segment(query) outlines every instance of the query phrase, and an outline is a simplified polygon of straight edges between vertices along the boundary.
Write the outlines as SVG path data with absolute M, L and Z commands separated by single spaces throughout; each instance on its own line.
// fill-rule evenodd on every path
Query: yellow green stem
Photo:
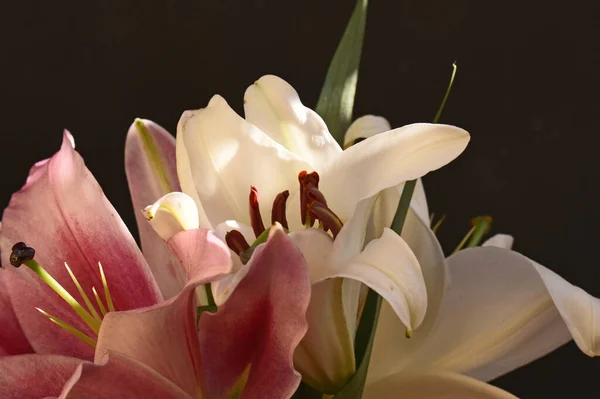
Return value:
M 63 321 L 49 314 L 40 308 L 35 308 L 45 316 L 49 318 L 51 321 L 67 331 L 91 346 L 94 348 L 96 347 L 96 341 L 92 338 L 75 328 Z
M 98 263 L 99 267 L 101 276 L 104 289 L 105 297 L 107 304 L 109 313 L 111 311 L 115 311 L 114 305 L 112 299 L 108 286 L 107 281 L 101 264 L 100 262 Z
M 70 276 L 76 287 L 83 299 L 88 309 L 91 314 L 97 321 L 101 321 L 102 319 L 93 306 L 87 295 L 85 293 L 77 279 L 70 268 L 66 262 L 65 261 L 65 266 Z

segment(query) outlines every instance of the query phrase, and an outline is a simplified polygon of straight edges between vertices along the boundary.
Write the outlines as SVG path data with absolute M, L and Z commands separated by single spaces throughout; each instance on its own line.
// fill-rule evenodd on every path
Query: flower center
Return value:
M 324 196 L 318 188 L 319 176 L 317 172 L 301 171 L 298 176 L 300 187 L 300 213 L 302 224 L 307 228 L 311 228 L 318 219 L 320 230 L 330 231 L 334 239 L 344 225 L 336 214 L 330 209 Z M 229 231 L 226 235 L 225 240 L 229 248 L 239 255 L 244 265 L 249 260 L 255 247 L 266 241 L 268 235 L 261 216 L 259 204 L 258 190 L 251 185 L 249 199 L 249 210 L 251 223 L 256 239 L 251 246 L 239 231 L 235 230 Z M 290 192 L 286 190 L 277 195 L 274 200 L 271 213 L 271 224 L 280 223 L 287 231 L 288 227 L 286 212 L 286 203 Z
M 103 317 L 109 312 L 115 310 L 111 295 L 108 287 L 107 280 L 100 262 L 98 261 L 99 271 L 104 291 L 106 306 L 103 303 L 95 287 L 91 287 L 98 307 L 99 313 L 95 308 L 67 263 L 65 262 L 65 267 L 85 304 L 85 308 L 34 259 L 35 254 L 35 250 L 21 241 L 12 247 L 12 252 L 10 258 L 10 264 L 17 268 L 24 264 L 34 272 L 68 304 L 93 332 L 96 338 L 92 337 L 54 316 L 39 308 L 36 309 L 56 324 L 75 336 L 93 347 L 96 347 L 96 340 Z

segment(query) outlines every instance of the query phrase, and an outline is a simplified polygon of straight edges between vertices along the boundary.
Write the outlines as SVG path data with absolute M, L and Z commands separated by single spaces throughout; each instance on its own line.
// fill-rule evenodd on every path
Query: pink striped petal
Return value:
M 125 153 L 125 164 L 128 183 L 131 195 L 143 252 L 154 275 L 165 299 L 173 297 L 184 287 L 186 280 L 184 274 L 180 269 L 179 264 L 168 248 L 166 244 L 154 230 L 141 211 L 143 209 L 168 193 L 181 190 L 177 176 L 175 153 L 175 138 L 161 127 L 149 120 L 136 120 L 131 126 L 127 137 Z
M 36 260 L 77 299 L 81 299 L 64 266 L 64 262 L 68 263 L 89 297 L 93 299 L 92 286 L 102 292 L 102 284 L 98 268 L 98 261 L 103 265 L 116 310 L 133 309 L 152 305 L 161 301 L 162 297 L 146 263 L 129 232 L 74 148 L 73 137 L 66 131 L 60 151 L 48 160 L 40 162 L 33 167 L 24 187 L 12 197 L 8 207 L 4 210 L 0 244 L 3 265 L 8 265 L 12 245 L 21 240 L 36 249 Z M 91 347 L 53 324 L 34 308 L 39 307 L 88 334 L 93 333 L 63 300 L 26 267 L 22 266 L 9 272 L 5 281 L 17 319 L 34 350 L 39 353 L 56 353 L 92 359 L 93 351 Z
M 209 398 L 237 397 L 239 393 L 244 399 L 291 397 L 300 381 L 300 376 L 293 368 L 293 353 L 308 328 L 305 316 L 310 297 L 310 284 L 307 267 L 303 256 L 280 227 L 273 227 L 268 242 L 256 249 L 248 266 L 249 272 L 236 288 L 231 296 L 214 314 L 203 313 L 199 325 L 199 330 L 202 356 L 205 366 L 206 393 Z
M 193 399 L 174 384 L 144 364 L 116 352 L 111 352 L 98 365 L 87 361 L 81 364 L 66 384 L 59 399 L 102 399 L 125 398 L 166 399 Z
M 231 270 L 231 259 L 228 248 L 207 229 L 181 231 L 170 239 L 169 244 L 176 254 L 182 254 L 181 259 L 187 268 L 190 281 L 181 293 L 168 301 L 150 308 L 123 312 L 115 312 L 107 314 L 101 326 L 96 353 L 96 361 L 100 360 L 110 351 L 116 351 L 145 364 L 195 398 L 201 394 L 203 377 L 199 343 L 197 335 L 195 289 L 199 285 L 220 278 Z
M 46 355 L 26 354 L 28 355 L 11 356 L 0 359 L 0 399 L 37 399 L 47 397 L 55 397 L 59 395 L 65 384 L 80 364 L 81 360 L 69 357 L 54 355 Z

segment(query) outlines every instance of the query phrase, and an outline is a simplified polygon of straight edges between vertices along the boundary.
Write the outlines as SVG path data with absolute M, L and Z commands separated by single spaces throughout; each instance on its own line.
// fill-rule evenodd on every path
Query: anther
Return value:
M 21 266 L 24 263 L 33 259 L 35 255 L 35 251 L 33 248 L 29 247 L 23 242 L 19 242 L 12 246 L 12 252 L 10 256 L 10 261 L 11 265 L 17 268 Z
M 249 198 L 249 206 L 251 222 L 252 227 L 256 237 L 260 236 L 260 235 L 265 229 L 260 212 L 259 204 L 258 199 L 258 191 L 255 186 L 251 186 Z
M 281 224 L 285 229 L 289 229 L 286 216 L 286 203 L 289 196 L 289 191 L 285 190 L 277 195 L 273 203 L 272 211 L 271 216 L 271 224 L 275 224 L 277 222 Z
M 318 219 L 323 223 L 325 231 L 330 230 L 335 240 L 337 235 L 340 231 L 343 226 L 342 222 L 339 218 L 326 204 L 314 201 L 308 205 L 308 209 L 312 216 Z
M 233 230 L 227 233 L 226 232 L 225 240 L 229 248 L 238 255 L 249 248 L 250 246 L 244 237 L 238 230 Z
M 306 173 L 308 172 L 304 171 L 299 173 L 298 178 L 300 185 L 301 219 L 301 223 L 308 227 L 312 227 L 315 221 L 313 217 L 307 212 L 307 208 L 309 201 L 307 190 L 312 187 L 318 188 L 319 180 L 319 176 L 317 172 Z

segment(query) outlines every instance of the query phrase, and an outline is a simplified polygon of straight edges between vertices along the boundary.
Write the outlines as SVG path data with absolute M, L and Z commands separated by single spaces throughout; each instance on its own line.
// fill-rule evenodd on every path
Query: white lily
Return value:
M 387 304 L 382 305 L 364 398 L 378 398 L 398 391 L 414 393 L 415 398 L 435 398 L 443 392 L 449 398 L 508 398 L 512 395 L 484 383 L 537 359 L 573 339 L 584 353 L 593 357 L 600 353 L 600 300 L 567 282 L 555 273 L 511 249 L 513 238 L 506 235 L 496 235 L 484 243 L 482 247 L 462 250 L 446 259 L 435 236 L 429 227 L 429 214 L 422 183 L 417 196 L 412 202 L 402 235 L 417 257 L 422 268 L 428 292 L 428 311 L 418 335 L 410 340 L 403 339 L 403 328 Z M 368 116 L 360 119 L 348 131 L 346 141 L 352 141 L 359 137 L 371 137 L 384 129 L 381 117 Z
M 446 164 L 458 156 L 467 145 L 470 136 L 464 130 L 447 125 L 416 124 L 388 131 L 343 151 L 330 135 L 322 119 L 313 111 L 303 106 L 296 92 L 289 84 L 274 76 L 265 76 L 247 89 L 244 100 L 246 119 L 239 117 L 220 96 L 214 96 L 206 108 L 195 111 L 186 111 L 179 122 L 177 136 L 177 170 L 182 190 L 194 200 L 198 210 L 200 227 L 212 228 L 218 236 L 229 244 L 240 271 L 228 281 L 213 287 L 217 303 L 223 301 L 245 270 L 237 255 L 255 240 L 264 228 L 261 215 L 271 215 L 271 222 L 283 223 L 306 258 L 313 284 L 312 297 L 307 316 L 310 328 L 295 355 L 295 364 L 306 382 L 323 392 L 335 394 L 355 371 L 353 343 L 359 309 L 361 284 L 369 286 L 382 296 L 406 330 L 416 329 L 424 319 L 428 300 L 423 274 L 416 257 L 402 238 L 371 217 L 373 206 L 382 190 L 419 177 Z M 316 218 L 324 229 L 312 227 Z

